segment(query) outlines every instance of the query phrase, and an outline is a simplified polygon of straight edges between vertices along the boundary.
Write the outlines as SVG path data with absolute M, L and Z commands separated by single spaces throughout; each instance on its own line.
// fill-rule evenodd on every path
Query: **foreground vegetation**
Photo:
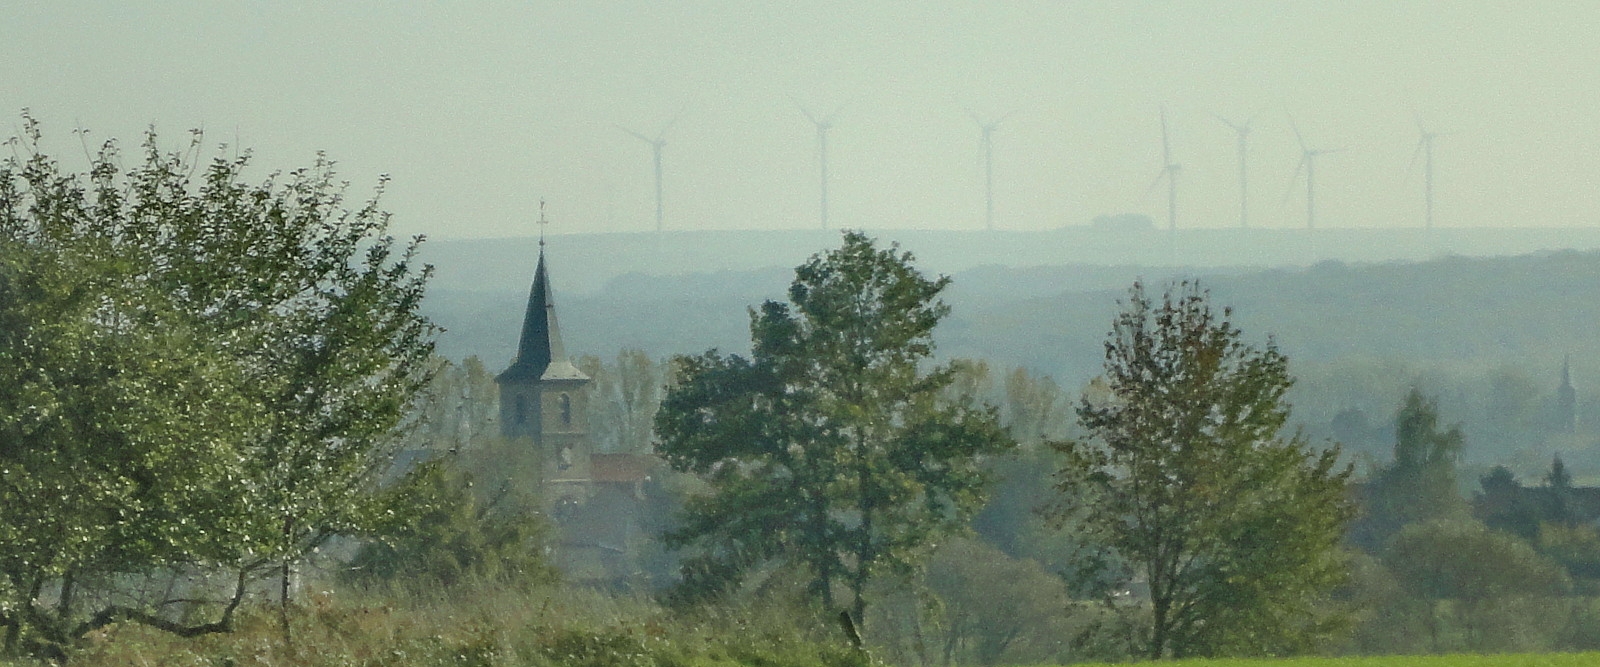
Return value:
M 1563 667 L 1595 664 L 1600 658 L 1600 653 L 1573 653 L 1555 654 L 1532 654 L 1419 656 L 1327 657 L 1309 657 L 1278 659 L 1233 659 L 1189 660 L 1165 663 L 1183 667 Z
M 136 624 L 114 625 L 95 635 L 70 657 L 74 666 L 159 665 L 166 667 L 207 667 L 240 665 L 312 667 L 402 665 L 409 667 L 471 667 L 528 666 L 617 667 L 751 665 L 774 667 L 844 667 L 867 664 L 867 657 L 849 647 L 826 622 L 770 608 L 725 607 L 713 613 L 671 613 L 644 600 L 612 597 L 591 591 L 554 587 L 523 589 L 498 584 L 454 591 L 448 595 L 395 591 L 325 591 L 309 596 L 290 616 L 293 640 L 285 641 L 276 609 L 258 608 L 242 612 L 234 632 L 186 639 Z
M 293 641 L 284 641 L 277 610 L 265 605 L 243 609 L 234 632 L 184 639 L 137 624 L 119 624 L 104 629 L 71 654 L 71 665 L 85 667 L 140 665 L 199 667 L 255 665 L 262 667 L 539 667 L 559 665 L 577 667 L 863 667 L 869 664 L 896 664 L 895 657 L 878 646 L 865 655 L 851 648 L 836 626 L 790 602 L 734 603 L 692 612 L 665 609 L 646 600 L 560 587 L 517 588 L 496 584 L 458 589 L 449 594 L 380 590 L 319 591 L 292 608 Z M 1558 667 L 1596 664 L 1600 653 L 1532 653 L 1179 660 L 1162 663 L 1186 667 Z M 23 667 L 42 663 L 20 661 L 0 664 Z M 1066 664 L 1066 660 L 1036 664 Z

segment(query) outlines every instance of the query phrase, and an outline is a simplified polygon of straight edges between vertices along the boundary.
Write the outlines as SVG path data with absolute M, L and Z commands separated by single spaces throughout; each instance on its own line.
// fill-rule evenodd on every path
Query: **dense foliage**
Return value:
M 388 218 L 374 202 L 348 210 L 330 162 L 320 158 L 309 168 L 246 184 L 247 156 L 196 163 L 200 136 L 184 152 L 164 153 L 152 131 L 130 168 L 114 141 L 90 156 L 88 173 L 71 173 L 42 151 L 38 125 L 27 118 L 23 136 L 12 141 L 15 156 L 0 164 L 0 292 L 0 434 L 0 624 L 6 628 L 6 649 L 57 654 L 78 637 L 125 618 L 186 634 L 226 630 L 249 584 L 269 568 L 277 569 L 286 599 L 292 564 L 335 533 L 356 531 L 372 522 L 372 485 L 427 375 L 433 327 L 416 313 L 428 272 L 411 263 L 416 244 L 400 245 L 384 234 Z M 186 626 L 165 612 L 172 599 L 130 598 L 116 582 L 158 568 L 194 573 L 229 571 L 232 581 L 205 623 Z M 196 583 L 191 590 L 169 586 L 166 594 L 209 600 L 215 588 Z
M 1466 505 L 1457 490 L 1456 465 L 1465 444 L 1465 437 L 1459 425 L 1441 426 L 1437 404 L 1414 387 L 1407 395 L 1395 418 L 1394 460 L 1373 472 L 1364 488 L 1365 514 L 1353 529 L 1352 539 L 1357 544 L 1374 551 L 1383 548 L 1391 537 L 1407 525 L 1437 520 L 1460 519 L 1467 514 Z
M 1114 558 L 1126 561 L 1148 590 L 1148 607 L 1129 617 L 1136 651 L 1149 658 L 1286 653 L 1305 651 L 1332 628 L 1317 604 L 1343 578 L 1338 545 L 1353 510 L 1347 497 L 1349 469 L 1337 465 L 1337 446 L 1316 452 L 1300 438 L 1281 435 L 1290 410 L 1283 397 L 1291 383 L 1285 358 L 1271 345 L 1259 350 L 1243 342 L 1227 311 L 1217 312 L 1197 284 L 1179 283 L 1155 301 L 1136 282 L 1105 346 L 1105 396 L 1084 398 L 1078 416 L 1089 437 L 1059 446 L 1067 461 L 1061 473 L 1065 510 L 1075 515 L 1080 533 L 1103 544 Z
M 384 490 L 382 501 L 389 511 L 377 527 L 378 538 L 364 544 L 344 570 L 347 582 L 369 585 L 383 583 L 418 590 L 455 587 L 486 582 L 514 585 L 547 584 L 557 576 L 541 552 L 548 527 L 519 488 L 508 481 L 486 489 L 475 489 L 474 476 L 454 460 L 429 461 L 414 469 L 405 479 Z
M 993 409 L 953 400 L 945 390 L 956 378 L 950 366 L 931 366 L 932 331 L 949 309 L 937 299 L 949 280 L 924 278 L 912 265 L 911 255 L 877 247 L 866 236 L 851 232 L 838 249 L 814 256 L 797 269 L 788 304 L 768 301 L 751 314 L 752 357 L 709 353 L 677 359 L 676 381 L 657 414 L 658 451 L 676 470 L 703 475 L 709 492 L 692 498 L 671 540 L 697 548 L 685 568 L 688 587 L 715 590 L 737 581 L 754 566 L 775 560 L 801 566 L 809 575 L 811 595 L 831 609 L 836 582 L 849 586 L 854 618 L 863 619 L 869 582 L 881 572 L 906 572 L 941 534 L 958 530 L 978 507 L 988 480 L 978 460 L 1012 446 Z

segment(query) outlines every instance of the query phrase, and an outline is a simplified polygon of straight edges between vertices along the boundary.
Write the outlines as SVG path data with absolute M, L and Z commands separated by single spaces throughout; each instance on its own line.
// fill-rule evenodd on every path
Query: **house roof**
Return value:
M 655 466 L 655 461 L 652 457 L 632 454 L 592 454 L 591 459 L 591 477 L 594 482 L 629 483 L 643 481 L 649 477 L 650 471 Z

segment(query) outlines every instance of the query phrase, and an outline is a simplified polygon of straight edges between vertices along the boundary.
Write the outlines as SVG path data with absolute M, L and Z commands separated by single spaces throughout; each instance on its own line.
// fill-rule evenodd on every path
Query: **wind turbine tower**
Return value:
M 619 125 L 618 128 L 648 144 L 652 147 L 653 156 L 656 209 L 656 225 L 658 233 L 664 230 L 663 176 L 662 161 L 662 152 L 665 145 L 664 136 L 666 132 L 676 121 L 676 117 L 663 126 L 653 139 L 638 132 Z
M 1420 138 L 1412 159 L 1413 167 L 1420 154 L 1424 161 L 1425 228 L 1430 229 L 1434 228 L 1434 140 L 1442 134 L 1429 131 L 1418 117 L 1417 122 Z
M 1303 168 L 1306 175 L 1307 189 L 1306 199 L 1307 205 L 1307 229 L 1315 228 L 1316 215 L 1315 200 L 1315 172 L 1316 160 L 1319 156 L 1339 152 L 1344 149 L 1312 149 L 1307 146 L 1297 126 L 1291 117 L 1290 122 L 1302 152 L 1302 157 L 1291 180 L 1290 187 L 1291 192 L 1294 184 Z
M 1000 124 L 1016 113 L 1015 109 L 1005 114 L 999 118 L 986 123 L 974 112 L 969 109 L 968 114 L 981 129 L 981 148 L 983 153 L 985 176 L 985 228 L 990 231 L 994 231 L 994 215 L 993 168 L 992 152 L 993 144 L 993 134 Z
M 1219 120 L 1234 130 L 1236 134 L 1236 138 L 1239 174 L 1240 212 L 1239 218 L 1241 228 L 1248 228 L 1248 188 L 1247 169 L 1248 139 L 1253 119 L 1248 119 L 1242 124 L 1235 123 L 1218 115 Z
M 816 126 L 820 171 L 820 202 L 819 207 L 821 228 L 826 231 L 829 227 L 828 219 L 829 213 L 828 194 L 829 176 L 827 132 L 832 129 L 834 118 L 842 108 L 837 109 L 832 113 L 820 119 L 796 101 L 796 106 Z
M 1161 111 L 1163 162 L 1163 166 L 1160 172 L 1150 186 L 1150 190 L 1154 190 L 1164 178 L 1167 182 L 1168 198 L 1168 211 L 1169 231 L 1176 231 L 1176 179 L 1182 167 L 1172 160 L 1166 110 L 1162 106 Z

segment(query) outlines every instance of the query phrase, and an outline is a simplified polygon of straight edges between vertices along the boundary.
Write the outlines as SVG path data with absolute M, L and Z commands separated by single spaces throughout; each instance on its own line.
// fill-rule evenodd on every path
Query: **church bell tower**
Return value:
M 590 460 L 592 452 L 587 430 L 587 387 L 591 379 L 570 362 L 563 347 L 555 310 L 541 234 L 539 257 L 528 301 L 516 356 L 509 367 L 495 378 L 499 388 L 501 435 L 509 440 L 527 442 L 537 451 L 544 480 L 554 492 L 549 499 L 558 503 L 580 500 L 575 496 L 591 479 Z

